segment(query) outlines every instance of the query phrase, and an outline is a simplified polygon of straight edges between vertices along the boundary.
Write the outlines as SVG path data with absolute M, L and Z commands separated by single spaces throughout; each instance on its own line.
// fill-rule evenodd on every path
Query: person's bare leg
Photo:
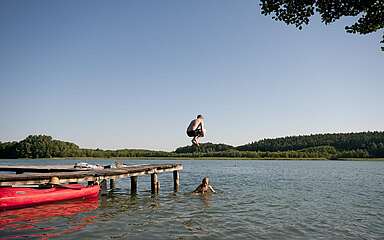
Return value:
M 203 136 L 204 138 L 204 133 L 201 129 L 201 131 L 196 138 L 197 145 L 200 145 L 200 140 Z
M 194 137 L 193 138 L 191 141 L 193 145 L 197 145 L 196 136 Z
M 194 138 L 197 138 L 195 139 L 196 143 L 196 144 L 198 147 L 200 143 L 199 142 L 200 137 L 198 136 Z

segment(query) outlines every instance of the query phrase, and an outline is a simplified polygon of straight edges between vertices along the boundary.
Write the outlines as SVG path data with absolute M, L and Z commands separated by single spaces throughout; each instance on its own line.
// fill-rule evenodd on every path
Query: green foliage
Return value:
M 328 134 L 320 134 L 301 136 L 294 136 L 272 139 L 265 139 L 241 146 L 237 147 L 238 150 L 243 151 L 268 151 L 272 152 L 281 151 L 295 151 L 322 146 L 333 147 L 338 152 L 350 151 L 359 149 L 367 151 L 370 157 L 384 157 L 383 151 L 384 137 L 384 132 L 362 132 L 360 133 L 350 133 Z M 328 149 L 326 153 L 335 154 L 334 150 Z M 316 149 L 316 152 L 323 152 L 327 149 Z
M 278 21 L 282 21 L 289 25 L 292 24 L 302 30 L 302 26 L 308 24 L 311 16 L 314 15 L 315 11 L 320 14 L 322 22 L 329 24 L 343 17 L 358 17 L 358 21 L 350 26 L 346 26 L 345 28 L 348 33 L 353 33 L 366 34 L 374 32 L 384 28 L 384 2 L 381 0 L 375 0 L 353 1 L 349 0 L 329 1 L 325 1 L 305 0 L 301 1 L 283 0 L 261 0 L 261 14 L 268 15 L 272 14 L 272 18 Z M 383 39 L 380 43 L 384 43 L 384 34 Z M 384 51 L 384 47 L 380 48 Z
M 79 149 L 79 147 L 73 143 L 56 140 L 53 140 L 52 137 L 44 135 L 30 135 L 25 139 L 19 142 L 16 146 L 16 152 L 18 158 L 44 158 L 59 157 L 76 156 Z
M 221 152 L 230 150 L 234 150 L 234 147 L 229 145 L 223 144 L 203 143 L 205 144 L 200 144 L 200 146 L 198 147 L 194 145 L 177 148 L 175 152 L 178 153 L 192 153 L 197 152 L 204 153 L 217 152 Z
M 17 142 L 9 142 L 1 143 L 0 141 L 0 158 L 17 158 L 17 154 L 16 150 Z
M 368 158 L 369 156 L 369 154 L 367 150 L 358 149 L 356 150 L 345 151 L 339 152 L 331 157 L 333 158 L 331 159 L 348 158 Z
M 155 151 L 136 149 L 125 149 L 113 151 L 112 150 L 90 149 L 80 149 L 76 144 L 52 139 L 52 136 L 40 135 L 31 135 L 19 142 L 12 142 L 0 143 L 0 158 L 53 158 L 76 157 L 106 158 L 115 157 L 162 157 L 169 156 L 169 153 L 160 151 Z
M 321 134 L 302 136 L 296 136 L 272 139 L 265 139 L 241 146 L 235 147 L 229 145 L 208 143 L 202 144 L 198 147 L 194 146 L 187 146 L 178 148 L 173 152 L 155 151 L 140 149 L 127 149 L 113 150 L 91 149 L 81 149 L 76 144 L 52 139 L 52 137 L 43 135 L 32 135 L 19 142 L 10 142 L 0 143 L 0 158 L 54 158 L 77 157 L 104 158 L 131 157 L 135 158 L 140 157 L 177 157 L 200 158 L 206 157 L 221 158 L 255 158 L 278 159 L 323 158 L 321 159 L 354 158 L 366 158 L 373 157 L 380 158 L 384 157 L 384 132 L 364 132 L 362 133 Z
M 317 152 L 312 150 L 310 151 L 302 150 L 304 151 L 283 151 L 271 152 L 241 151 L 234 149 L 230 150 L 213 152 L 201 152 L 179 153 L 175 156 L 179 157 L 200 158 L 247 158 L 264 159 L 262 158 L 269 159 L 298 159 L 302 158 L 315 159 L 321 158 L 324 159 L 333 156 L 332 154 L 321 152 Z

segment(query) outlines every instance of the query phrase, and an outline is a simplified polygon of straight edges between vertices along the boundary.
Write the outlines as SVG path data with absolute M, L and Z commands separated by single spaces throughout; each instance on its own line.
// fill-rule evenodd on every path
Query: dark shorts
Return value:
M 201 129 L 199 128 L 191 131 L 187 131 L 187 135 L 190 137 L 204 136 L 203 135 L 203 133 Z

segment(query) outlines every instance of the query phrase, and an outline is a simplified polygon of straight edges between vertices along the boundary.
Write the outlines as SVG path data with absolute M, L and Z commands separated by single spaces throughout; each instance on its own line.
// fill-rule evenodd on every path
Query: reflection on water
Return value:
M 98 208 L 98 199 L 77 200 L 52 204 L 47 204 L 33 207 L 11 210 L 0 212 L 0 231 L 2 231 L 2 237 L 6 239 L 11 239 L 40 238 L 47 238 L 56 237 L 78 231 L 82 229 L 93 222 L 95 216 L 93 215 L 86 214 Z M 58 225 L 51 223 L 57 223 Z
M 212 194 L 204 194 L 202 195 L 198 195 L 200 198 L 205 208 L 206 206 L 206 208 L 210 207 L 211 203 Z
M 321 161 L 183 161 L 184 170 L 181 174 L 181 192 L 173 193 L 172 174 L 160 174 L 161 189 L 159 195 L 150 195 L 150 177 L 138 177 L 138 195 L 130 196 L 130 179 L 120 179 L 117 183 L 117 188 L 106 196 L 101 196 L 97 202 L 70 202 L 40 206 L 32 208 L 8 211 L 0 213 L 1 237 L 6 238 L 102 239 L 384 239 L 384 207 L 384 162 L 343 162 Z M 218 193 L 204 196 L 190 194 L 205 176 L 209 176 L 213 186 Z M 154 161 L 125 161 L 126 164 L 150 163 Z M 100 161 L 102 165 L 110 161 Z M 62 208 L 68 211 L 61 212 Z

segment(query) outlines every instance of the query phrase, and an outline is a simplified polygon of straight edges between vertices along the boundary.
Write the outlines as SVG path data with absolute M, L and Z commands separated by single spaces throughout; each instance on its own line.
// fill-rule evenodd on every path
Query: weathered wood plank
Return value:
M 62 172 L 73 171 L 86 170 L 88 169 L 83 169 L 75 168 L 74 165 L 0 165 L 0 171 L 4 171 L 19 172 L 19 173 L 26 172 Z
M 44 184 L 49 182 L 50 178 L 54 176 L 59 177 L 61 183 L 75 182 L 84 181 L 99 181 L 111 179 L 115 179 L 136 176 L 151 175 L 149 174 L 168 172 L 179 171 L 183 169 L 182 164 L 151 164 L 149 165 L 136 165 L 132 167 L 117 168 L 94 170 L 88 170 L 61 172 L 34 173 L 10 174 L 0 174 L 0 186 L 7 186 L 17 184 Z
M 151 176 L 151 193 L 153 194 L 157 194 L 159 191 L 159 182 L 157 173 L 152 173 Z
M 131 194 L 134 195 L 137 193 L 137 176 L 132 176 L 130 177 L 131 183 Z
M 100 183 L 100 188 L 101 188 L 100 190 L 100 194 L 103 195 L 107 195 L 107 180 L 102 180 Z
M 179 191 L 180 181 L 179 171 L 173 171 L 174 188 L 174 192 L 178 192 Z
M 110 179 L 110 189 L 115 189 L 116 187 L 115 183 L 115 179 Z

